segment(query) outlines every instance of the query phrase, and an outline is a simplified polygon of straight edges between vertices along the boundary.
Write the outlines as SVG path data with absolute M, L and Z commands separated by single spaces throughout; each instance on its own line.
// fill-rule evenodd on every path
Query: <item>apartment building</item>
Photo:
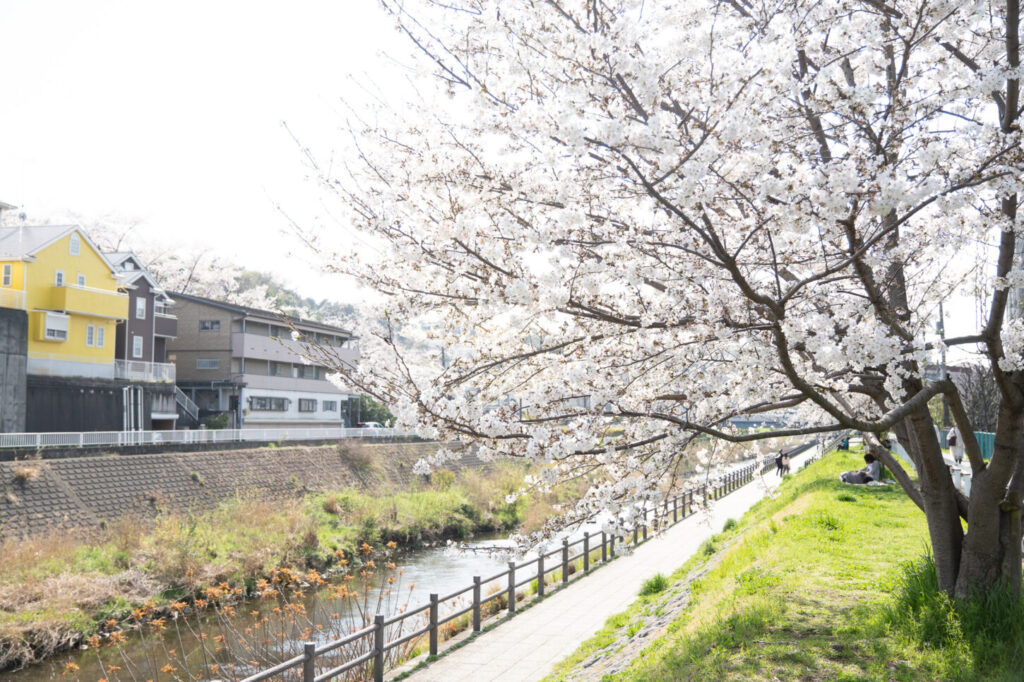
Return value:
M 177 337 L 168 341 L 168 358 L 176 364 L 177 386 L 197 404 L 202 415 L 227 414 L 231 428 L 255 428 L 351 426 L 358 415 L 358 396 L 342 392 L 326 379 L 329 368 L 308 364 L 302 357 L 302 346 L 290 335 L 293 328 L 309 340 L 330 347 L 342 361 L 354 364 L 359 357 L 358 342 L 346 329 L 310 320 L 283 317 L 277 313 L 180 293 L 171 293 L 178 321 Z

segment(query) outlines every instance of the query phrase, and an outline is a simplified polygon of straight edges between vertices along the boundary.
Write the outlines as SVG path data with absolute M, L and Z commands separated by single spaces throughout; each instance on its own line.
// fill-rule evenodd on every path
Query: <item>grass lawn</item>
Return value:
M 657 595 L 641 597 L 624 613 L 609 619 L 603 630 L 557 667 L 550 680 L 596 679 L 594 660 L 635 650 L 601 679 L 619 680 L 1024 680 L 1024 641 L 1012 641 L 990 650 L 984 636 L 971 634 L 968 622 L 934 589 L 927 595 L 928 569 L 928 537 L 923 515 L 898 487 L 847 486 L 838 481 L 839 473 L 864 466 L 859 452 L 831 454 L 786 480 L 775 498 L 760 501 L 735 526 L 724 532 L 669 578 L 669 587 Z M 645 648 L 632 638 L 682 594 L 686 604 Z M 694 580 L 704 563 L 714 566 Z M 1008 610 L 1019 616 L 1019 603 Z

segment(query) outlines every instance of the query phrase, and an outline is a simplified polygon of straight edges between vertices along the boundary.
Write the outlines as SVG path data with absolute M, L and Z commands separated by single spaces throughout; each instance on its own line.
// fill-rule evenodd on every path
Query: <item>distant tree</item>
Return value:
M 965 372 L 961 373 L 955 380 L 963 396 L 964 406 L 975 430 L 980 431 L 994 432 L 997 426 L 1000 402 L 1000 392 L 993 372 L 990 366 L 982 365 L 970 365 Z
M 378 402 L 371 397 L 366 395 L 360 395 L 360 421 L 365 422 L 377 422 L 385 425 L 394 423 L 394 417 L 388 407 Z

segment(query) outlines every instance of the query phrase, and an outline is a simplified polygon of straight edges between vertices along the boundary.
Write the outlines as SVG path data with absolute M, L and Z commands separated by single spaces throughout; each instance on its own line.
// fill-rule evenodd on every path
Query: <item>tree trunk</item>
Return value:
M 956 492 L 942 456 L 932 420 L 926 406 L 914 412 L 908 419 L 910 428 L 915 437 L 918 448 L 919 474 L 925 514 L 936 565 L 939 588 L 952 595 L 957 584 L 957 579 L 960 568 L 964 537 L 956 497 Z
M 1000 407 L 994 450 L 1003 456 L 1004 466 L 998 469 L 990 467 L 973 477 L 968 515 L 968 532 L 964 542 L 955 592 L 956 597 L 965 598 L 986 592 L 1002 582 L 1019 595 L 1021 587 L 1021 521 L 1020 496 L 1014 491 L 1008 491 L 1009 474 L 1015 467 L 1006 470 L 1010 463 L 1015 464 L 1020 455 L 1024 430 L 1022 424 L 1023 412 L 1004 405 Z

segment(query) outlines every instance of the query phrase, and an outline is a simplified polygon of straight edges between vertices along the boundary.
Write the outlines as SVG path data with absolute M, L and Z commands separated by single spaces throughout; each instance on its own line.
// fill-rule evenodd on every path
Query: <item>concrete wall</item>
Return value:
M 269 448 L 215 452 L 83 457 L 0 463 L 0 537 L 18 537 L 45 532 L 57 526 L 86 527 L 112 522 L 125 515 L 152 517 L 161 512 L 184 513 L 209 509 L 233 495 L 254 492 L 274 498 L 333 488 L 368 487 L 388 482 L 399 488 L 408 486 L 415 477 L 411 470 L 417 460 L 438 451 L 437 442 L 372 444 L 353 443 L 314 447 Z M 467 450 L 461 461 L 452 465 L 452 469 L 488 467 Z
M 110 380 L 61 377 L 48 377 L 29 375 L 27 383 L 27 417 L 25 421 L 26 431 L 32 432 L 89 431 L 121 431 L 124 425 L 124 408 L 123 389 L 128 383 Z M 143 398 L 143 420 L 139 427 L 144 430 L 152 429 L 152 411 L 175 412 L 174 385 L 166 383 L 133 383 L 135 387 L 141 386 Z
M 122 389 L 125 384 L 109 380 L 65 377 L 49 377 L 32 375 L 28 377 L 26 431 L 33 432 L 75 431 L 112 431 L 121 430 L 123 425 Z
M 0 432 L 25 432 L 26 416 L 26 379 L 28 319 L 25 311 L 0 308 Z

